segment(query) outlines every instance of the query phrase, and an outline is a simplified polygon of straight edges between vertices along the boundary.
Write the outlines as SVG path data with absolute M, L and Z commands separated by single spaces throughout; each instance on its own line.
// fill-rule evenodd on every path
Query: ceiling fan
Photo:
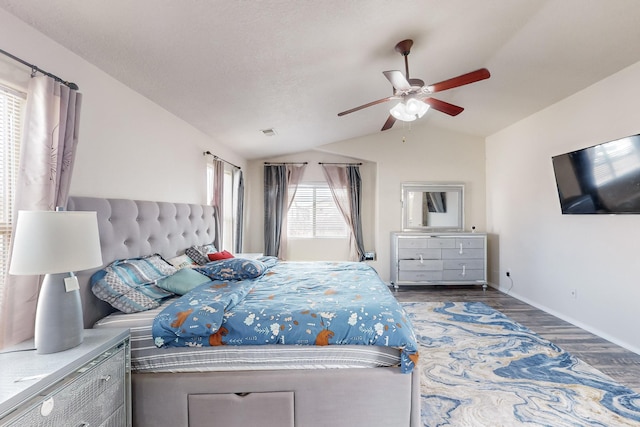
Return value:
M 408 56 L 413 43 L 412 39 L 407 39 L 400 42 L 395 46 L 395 50 L 405 57 L 405 76 L 401 71 L 395 70 L 382 72 L 393 86 L 393 95 L 338 113 L 339 117 L 378 104 L 393 100 L 401 101 L 390 110 L 390 115 L 381 129 L 383 131 L 391 128 L 396 120 L 412 121 L 423 116 L 430 107 L 446 114 L 453 116 L 460 114 L 464 108 L 431 97 L 432 94 L 490 78 L 490 73 L 485 67 L 435 84 L 425 85 L 423 80 L 409 77 Z

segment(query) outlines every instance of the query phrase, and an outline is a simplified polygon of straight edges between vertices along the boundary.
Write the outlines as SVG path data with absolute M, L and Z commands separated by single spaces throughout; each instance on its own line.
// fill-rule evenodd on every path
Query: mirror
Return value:
M 464 208 L 463 204 L 464 194 L 464 185 L 456 183 L 443 184 L 433 183 L 402 183 L 403 231 L 421 230 L 426 231 L 464 231 Z

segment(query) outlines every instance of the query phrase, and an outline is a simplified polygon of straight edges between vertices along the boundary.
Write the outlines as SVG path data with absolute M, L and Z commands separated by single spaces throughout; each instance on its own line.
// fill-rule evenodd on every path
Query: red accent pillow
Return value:
M 234 258 L 234 256 L 230 253 L 228 251 L 224 250 L 224 251 L 213 253 L 207 254 L 208 259 L 211 261 L 215 261 L 225 259 Z

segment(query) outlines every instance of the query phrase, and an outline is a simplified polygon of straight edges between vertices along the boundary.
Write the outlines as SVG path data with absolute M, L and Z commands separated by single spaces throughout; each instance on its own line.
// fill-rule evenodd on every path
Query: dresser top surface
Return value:
M 84 331 L 84 338 L 82 343 L 78 346 L 65 351 L 49 354 L 39 354 L 35 352 L 33 340 L 26 341 L 15 346 L 0 351 L 0 416 L 11 410 L 21 402 L 34 396 L 44 389 L 66 377 L 110 348 L 125 340 L 129 335 L 129 329 L 90 329 Z
M 393 236 L 402 237 L 477 237 L 485 237 L 487 233 L 479 232 L 463 232 L 459 231 L 439 232 L 409 232 L 397 231 L 392 233 Z

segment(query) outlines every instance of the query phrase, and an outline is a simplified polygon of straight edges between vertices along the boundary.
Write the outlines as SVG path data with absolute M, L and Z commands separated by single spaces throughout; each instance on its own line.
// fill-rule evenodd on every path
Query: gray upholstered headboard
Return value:
M 158 253 L 167 259 L 183 253 L 185 249 L 193 245 L 201 245 L 213 242 L 219 247 L 216 232 L 216 220 L 212 206 L 178 203 L 141 201 L 122 199 L 111 199 L 71 196 L 68 201 L 67 210 L 82 211 L 96 211 L 101 242 L 103 265 L 107 265 L 115 260 L 142 256 Z M 111 306 L 97 299 L 90 290 L 89 278 L 98 268 L 76 273 L 80 282 L 85 327 L 90 328 L 98 320 L 114 310 Z

